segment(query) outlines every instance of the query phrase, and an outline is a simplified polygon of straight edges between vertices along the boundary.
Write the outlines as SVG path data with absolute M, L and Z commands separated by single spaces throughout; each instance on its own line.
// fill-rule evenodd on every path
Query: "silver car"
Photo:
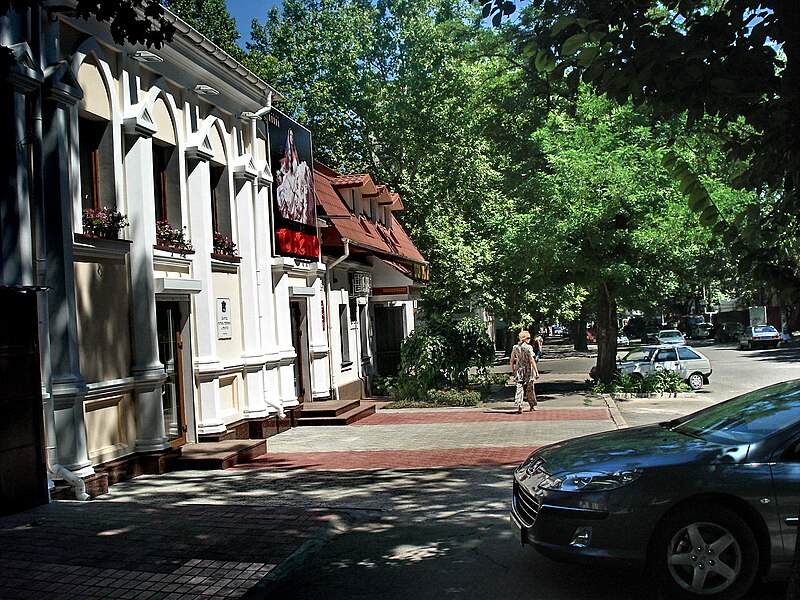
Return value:
M 675 329 L 673 330 L 660 330 L 656 336 L 656 339 L 659 344 L 685 345 L 685 338 L 681 331 Z
M 669 597 L 727 600 L 741 599 L 758 577 L 784 578 L 790 570 L 795 547 L 800 499 L 800 379 L 751 392 L 679 419 L 582 437 L 546 446 L 532 453 L 514 472 L 511 519 L 517 539 L 551 557 L 577 561 L 595 559 L 644 564 Z
M 689 346 L 657 345 L 632 349 L 620 359 L 617 366 L 619 373 L 646 377 L 662 369 L 674 371 L 686 382 L 692 390 L 700 390 L 704 384 L 708 384 L 712 369 L 711 361 L 699 351 Z
M 780 342 L 780 335 L 776 328 L 770 325 L 748 326 L 739 337 L 739 349 L 752 349 L 758 346 L 773 348 L 777 348 Z

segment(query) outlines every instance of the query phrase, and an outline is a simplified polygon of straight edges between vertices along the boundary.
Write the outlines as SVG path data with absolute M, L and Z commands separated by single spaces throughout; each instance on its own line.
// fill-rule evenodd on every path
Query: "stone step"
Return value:
M 302 409 L 299 420 L 302 422 L 305 418 L 312 418 L 335 417 L 351 411 L 359 407 L 359 400 L 333 400 L 331 401 L 322 401 L 306 402 L 301 405 Z
M 370 402 L 360 401 L 353 407 L 346 411 L 335 415 L 321 416 L 307 416 L 305 409 L 302 413 L 298 423 L 301 426 L 305 426 L 348 425 L 376 413 L 376 402 Z
M 242 440 L 223 440 L 215 442 L 206 442 L 186 445 L 182 447 L 182 455 L 176 462 L 176 470 L 197 470 L 226 469 L 241 463 L 253 461 L 253 459 L 266 453 L 266 439 L 254 440 L 246 439 Z

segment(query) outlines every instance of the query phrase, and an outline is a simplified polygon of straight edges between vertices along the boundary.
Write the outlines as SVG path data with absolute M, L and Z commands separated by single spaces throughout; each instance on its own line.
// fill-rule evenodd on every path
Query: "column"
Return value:
M 166 377 L 164 366 L 159 362 L 153 260 L 153 246 L 156 242 L 155 227 L 155 198 L 154 194 L 152 138 L 139 134 L 127 136 L 128 147 L 124 162 L 125 167 L 127 207 L 132 243 L 130 254 L 131 308 L 132 327 L 132 373 L 135 383 L 135 399 L 137 414 L 136 451 L 154 451 L 169 448 L 169 442 L 165 432 L 162 398 L 162 385 Z
M 238 242 L 239 253 L 242 257 L 239 269 L 239 279 L 241 290 L 241 300 L 242 356 L 245 368 L 244 382 L 246 390 L 246 405 L 243 411 L 246 418 L 257 418 L 267 416 L 268 410 L 264 395 L 264 384 L 263 371 L 265 359 L 261 341 L 261 333 L 259 319 L 260 310 L 258 294 L 256 261 L 257 251 L 255 241 L 255 226 L 253 208 L 254 186 L 255 172 L 252 177 L 241 183 L 236 195 Z
M 69 142 L 70 113 L 79 99 L 79 89 L 73 95 L 60 89 L 53 88 L 46 93 L 42 108 L 43 116 L 42 181 L 42 209 L 45 225 L 45 285 L 49 288 L 42 302 L 48 322 L 52 395 L 53 400 L 59 463 L 80 477 L 94 473 L 88 453 L 83 403 L 87 392 L 86 382 L 80 370 L 73 254 L 72 196 L 69 168 L 70 147 Z
M 203 282 L 203 288 L 193 299 L 193 314 L 196 327 L 195 348 L 196 352 L 195 367 L 199 381 L 198 418 L 198 434 L 223 433 L 226 429 L 220 414 L 220 405 L 218 375 L 221 364 L 216 352 L 216 308 L 212 283 L 211 254 L 213 247 L 213 232 L 210 191 L 210 168 L 207 161 L 199 159 L 189 159 L 187 163 L 187 191 L 189 204 L 191 238 L 195 253 L 193 270 L 195 277 Z

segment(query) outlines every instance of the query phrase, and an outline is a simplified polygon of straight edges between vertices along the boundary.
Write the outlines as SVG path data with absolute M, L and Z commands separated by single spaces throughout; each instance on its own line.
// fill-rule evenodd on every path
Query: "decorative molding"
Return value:
M 237 180 L 256 181 L 259 175 L 259 171 L 254 162 L 251 154 L 244 154 L 235 160 L 232 170 L 234 179 Z
M 187 295 L 200 293 L 203 288 L 203 282 L 200 280 L 176 277 L 154 277 L 155 289 L 157 295 L 165 294 L 174 295 Z
M 15 44 L 8 47 L 12 54 L 14 61 L 9 70 L 6 80 L 22 92 L 30 92 L 35 90 L 41 86 L 44 81 L 44 76 L 39 67 L 28 44 L 24 42 L 23 43 Z
M 211 266 L 212 272 L 237 273 L 242 256 L 233 256 L 211 253 Z
M 45 98 L 55 101 L 66 106 L 74 106 L 85 96 L 78 82 L 69 65 L 66 61 L 62 61 L 50 66 L 45 69 Z
M 132 135 L 138 135 L 144 137 L 151 137 L 157 133 L 158 128 L 146 103 L 142 102 L 129 108 L 128 114 L 123 117 L 123 129 L 125 133 Z
M 75 259 L 86 259 L 90 260 L 105 259 L 121 259 L 131 252 L 132 241 L 121 239 L 113 239 L 99 238 L 78 233 L 73 233 L 73 254 Z
M 121 401 L 123 394 L 134 391 L 136 383 L 134 377 L 127 377 L 120 379 L 103 381 L 87 384 L 87 392 L 85 397 L 85 401 L 94 401 L 107 396 L 117 396 L 117 401 Z M 108 399 L 109 401 L 114 399 Z

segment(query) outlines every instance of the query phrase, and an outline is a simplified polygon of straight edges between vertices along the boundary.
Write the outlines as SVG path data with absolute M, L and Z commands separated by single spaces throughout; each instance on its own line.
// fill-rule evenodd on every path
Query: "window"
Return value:
M 227 185 L 226 168 L 219 166 L 211 166 L 211 173 L 212 222 L 214 232 L 219 233 L 227 237 L 232 237 L 232 229 L 229 191 Z
M 79 151 L 82 209 L 98 209 L 104 206 L 112 207 L 116 204 L 112 185 L 113 177 L 109 177 L 105 182 L 103 175 L 108 170 L 102 166 L 104 162 L 108 165 L 111 161 L 108 152 L 110 148 L 110 139 L 105 135 L 108 123 L 104 121 L 79 117 Z
M 367 359 L 370 355 L 369 332 L 368 306 L 365 304 L 359 305 L 359 320 L 361 349 L 361 355 L 362 359 Z
M 689 348 L 685 347 L 678 347 L 678 353 L 680 360 L 698 360 L 702 358 L 695 352 Z
M 660 350 L 656 358 L 656 362 L 662 362 L 677 361 L 677 354 L 674 348 L 664 349 Z
M 348 308 L 348 304 L 339 304 L 339 322 L 342 364 L 343 366 L 351 364 L 350 351 L 349 331 Z
M 174 151 L 175 147 L 153 144 L 153 174 L 156 221 L 166 221 L 178 228 L 182 222 L 181 216 L 180 195 L 178 183 L 177 158 Z
M 357 323 L 357 301 L 356 297 L 352 296 L 349 300 L 349 315 L 351 323 Z

